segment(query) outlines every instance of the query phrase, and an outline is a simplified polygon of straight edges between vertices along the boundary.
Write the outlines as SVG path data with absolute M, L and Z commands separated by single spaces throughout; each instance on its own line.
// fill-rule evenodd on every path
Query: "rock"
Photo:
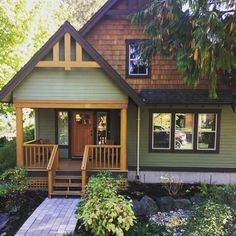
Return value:
M 147 196 L 144 196 L 140 201 L 140 206 L 142 211 L 146 213 L 145 214 L 146 216 L 150 216 L 156 214 L 158 211 L 159 210 L 157 205 L 155 201 L 151 198 Z
M 203 197 L 197 194 L 196 194 L 190 198 L 191 203 L 194 205 L 195 204 L 199 205 L 203 203 L 205 200 Z
M 135 216 L 142 216 L 143 214 L 141 207 L 141 205 L 139 201 L 137 200 L 133 200 L 133 209 Z
M 190 200 L 182 198 L 183 199 L 175 199 L 174 202 L 174 208 L 177 209 L 186 209 L 184 210 L 189 209 L 191 208 L 191 204 Z
M 159 208 L 162 212 L 168 212 L 174 209 L 174 199 L 171 197 L 169 196 L 165 196 L 167 197 L 163 197 L 157 198 L 157 204 Z
M 0 230 L 1 230 L 5 227 L 9 220 L 9 215 L 5 213 L 1 213 L 3 214 L 0 214 Z

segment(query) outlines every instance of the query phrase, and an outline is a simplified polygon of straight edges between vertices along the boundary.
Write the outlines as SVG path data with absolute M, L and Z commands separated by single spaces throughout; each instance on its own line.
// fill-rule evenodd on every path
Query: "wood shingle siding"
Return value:
M 116 100 L 127 101 L 127 96 L 117 87 L 113 81 L 109 79 L 107 75 L 100 69 L 75 69 L 68 72 L 58 69 L 43 69 L 34 69 L 32 73 L 16 88 L 13 94 L 13 99 L 20 99 L 43 100 L 110 100 Z
M 122 78 L 126 80 L 129 85 L 138 92 L 143 89 L 179 89 L 193 88 L 186 85 L 183 80 L 180 73 L 177 69 L 174 60 L 171 58 L 164 58 L 157 54 L 151 61 L 151 79 L 134 78 L 126 79 L 126 40 L 143 39 L 147 39 L 143 32 L 143 28 L 132 24 L 127 20 L 127 16 L 105 16 L 88 31 L 85 29 L 80 31 L 90 43 L 119 74 Z M 128 9 L 127 1 L 123 0 L 115 4 L 112 9 Z M 208 88 L 208 80 L 203 78 L 197 88 L 202 89 Z M 222 89 L 227 88 L 222 83 L 221 87 Z

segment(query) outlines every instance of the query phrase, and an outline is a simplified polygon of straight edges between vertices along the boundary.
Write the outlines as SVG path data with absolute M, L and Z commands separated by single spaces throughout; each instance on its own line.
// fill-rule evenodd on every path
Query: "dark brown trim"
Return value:
M 142 106 L 143 102 L 139 96 L 122 78 L 106 61 L 85 39 L 83 39 L 73 26 L 71 26 L 69 22 L 65 22 L 59 29 L 47 42 L 31 59 L 14 77 L 0 92 L 0 100 L 4 102 L 4 98 L 7 94 L 11 93 L 16 86 L 32 71 L 34 67 L 50 50 L 56 42 L 57 42 L 64 36 L 65 32 L 68 32 L 95 61 L 101 66 L 104 71 L 115 83 L 121 90 L 125 93 L 138 105 Z
M 221 113 L 221 109 L 170 109 L 172 108 L 168 109 L 164 108 L 166 109 L 150 109 L 149 112 L 149 153 L 200 153 L 215 154 L 219 154 L 220 152 L 220 135 Z M 175 118 L 174 114 L 176 113 L 194 113 L 194 123 L 193 144 L 193 149 L 189 150 L 179 150 L 174 148 L 174 138 L 175 122 Z M 200 113 L 216 113 L 217 115 L 216 145 L 216 149 L 214 150 L 198 150 L 197 148 L 198 118 L 198 114 Z M 152 114 L 157 112 L 164 113 L 171 113 L 171 148 L 169 149 L 163 149 L 165 150 L 157 149 L 157 150 L 152 148 Z
M 203 167 L 162 167 L 140 166 L 140 171 L 166 171 L 183 172 L 217 172 L 230 173 L 234 173 L 236 172 L 236 168 L 213 168 Z M 129 166 L 128 169 L 130 171 L 136 171 L 137 169 L 137 167 L 135 166 Z
M 129 40 L 125 40 L 126 48 L 126 64 L 125 62 L 126 68 L 126 78 L 129 79 L 151 79 L 151 62 L 149 59 L 148 66 L 148 74 L 146 75 L 130 75 L 129 72 L 129 45 L 132 43 L 137 42 L 141 42 L 145 40 L 137 39 L 127 39 Z
M 121 9 L 117 10 L 110 10 L 106 12 L 106 15 L 111 16 L 127 16 L 133 13 L 137 12 L 137 10 L 126 10 Z

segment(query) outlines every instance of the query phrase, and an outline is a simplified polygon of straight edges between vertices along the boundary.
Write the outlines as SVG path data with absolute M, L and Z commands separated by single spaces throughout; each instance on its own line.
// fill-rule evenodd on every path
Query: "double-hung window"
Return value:
M 149 62 L 143 59 L 141 55 L 141 49 L 140 45 L 141 41 L 139 40 L 127 40 L 126 43 L 126 51 L 127 55 L 126 62 L 126 71 L 127 77 L 131 78 L 132 77 L 136 77 L 149 78 L 150 76 L 150 69 Z
M 194 111 L 150 111 L 150 151 L 160 151 L 179 152 L 177 151 L 196 152 L 208 151 L 211 152 L 218 152 L 219 148 L 219 125 L 220 111 L 219 110 L 215 111 L 206 111 L 202 112 Z

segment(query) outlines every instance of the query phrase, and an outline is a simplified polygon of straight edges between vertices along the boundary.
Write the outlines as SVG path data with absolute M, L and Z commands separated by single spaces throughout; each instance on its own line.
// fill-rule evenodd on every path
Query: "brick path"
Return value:
M 50 199 L 46 198 L 41 204 L 26 221 L 17 233 L 16 236 L 52 236 L 56 235 L 57 236 L 61 236 L 65 233 L 73 232 L 75 229 L 77 221 L 75 214 L 76 206 L 80 199 Z

